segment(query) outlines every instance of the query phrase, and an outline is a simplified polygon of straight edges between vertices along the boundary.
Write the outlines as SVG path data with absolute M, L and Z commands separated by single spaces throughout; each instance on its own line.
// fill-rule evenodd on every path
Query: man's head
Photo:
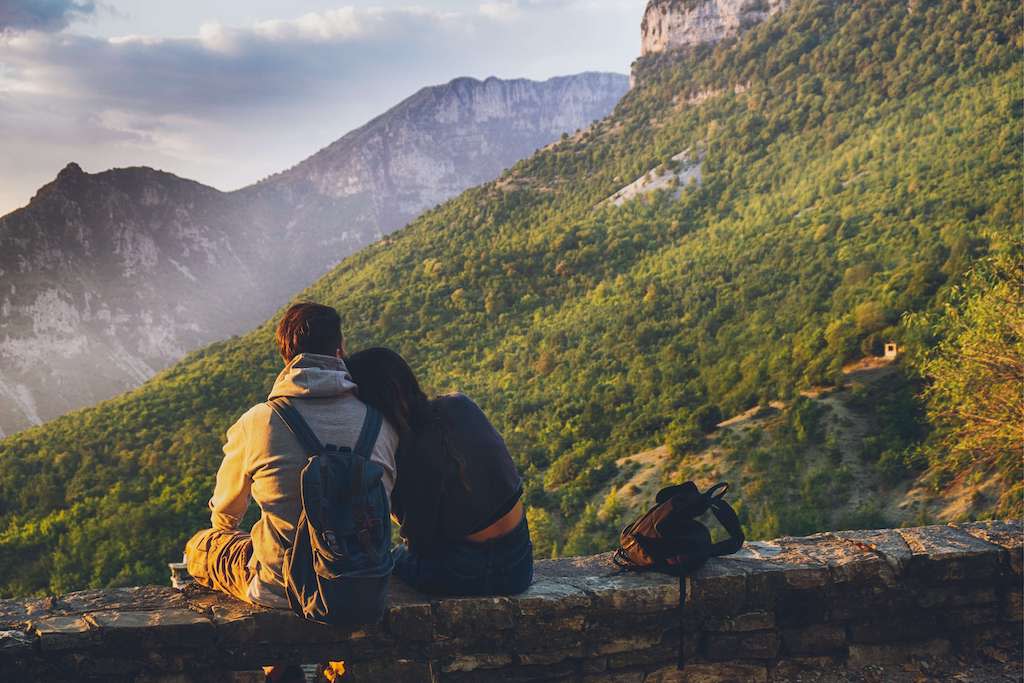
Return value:
M 310 302 L 303 302 L 292 305 L 285 313 L 276 329 L 276 342 L 280 353 L 285 363 L 290 362 L 297 355 L 305 353 L 341 356 L 343 351 L 343 339 L 340 322 L 340 316 L 334 308 Z

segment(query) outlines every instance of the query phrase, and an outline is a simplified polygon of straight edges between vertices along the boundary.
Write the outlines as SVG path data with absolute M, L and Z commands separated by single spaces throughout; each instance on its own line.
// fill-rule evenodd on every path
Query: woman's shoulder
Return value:
M 469 415 L 478 415 L 483 416 L 483 412 L 477 404 L 468 396 L 461 392 L 453 392 L 435 397 L 432 402 L 436 409 L 443 415 L 454 418 L 465 417 Z
M 444 394 L 440 394 L 433 399 L 433 402 L 438 405 L 476 404 L 467 395 L 459 391 L 454 391 Z

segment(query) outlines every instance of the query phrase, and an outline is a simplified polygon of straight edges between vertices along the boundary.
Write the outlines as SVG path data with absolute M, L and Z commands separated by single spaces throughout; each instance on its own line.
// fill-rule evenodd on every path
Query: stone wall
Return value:
M 539 562 L 535 584 L 519 597 L 432 598 L 411 592 L 396 581 L 387 618 L 379 627 L 353 633 L 306 622 L 284 611 L 260 610 L 196 588 L 141 587 L 79 592 L 55 598 L 0 601 L 0 680 L 148 681 L 177 682 L 260 679 L 246 672 L 272 662 L 345 660 L 353 681 L 526 681 L 545 680 L 654 682 L 685 681 L 880 680 L 920 680 L 921 668 L 976 662 L 982 672 L 990 664 L 1020 675 L 1022 531 L 1020 522 L 981 522 L 894 530 L 839 532 L 749 544 L 739 555 L 713 560 L 686 582 L 687 606 L 682 621 L 677 607 L 678 582 L 669 576 L 618 574 L 606 555 Z M 682 633 L 687 665 L 681 672 L 675 667 Z

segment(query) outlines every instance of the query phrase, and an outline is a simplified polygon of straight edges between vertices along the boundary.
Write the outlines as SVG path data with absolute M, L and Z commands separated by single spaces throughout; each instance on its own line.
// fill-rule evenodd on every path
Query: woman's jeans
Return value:
M 533 550 L 525 514 L 522 520 L 514 530 L 499 538 L 483 542 L 460 541 L 452 542 L 428 557 L 422 557 L 410 552 L 404 544 L 392 550 L 395 563 L 394 573 L 401 579 L 421 592 L 452 595 L 508 595 L 522 592 L 531 584 L 533 576 Z

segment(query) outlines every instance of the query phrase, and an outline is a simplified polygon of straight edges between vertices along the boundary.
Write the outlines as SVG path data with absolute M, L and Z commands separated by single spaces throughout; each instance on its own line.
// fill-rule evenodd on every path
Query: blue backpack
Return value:
M 382 424 L 382 415 L 369 405 L 356 445 L 352 449 L 321 443 L 289 399 L 278 397 L 267 403 L 284 422 L 310 456 L 301 473 L 301 511 L 293 545 L 284 555 L 283 569 L 286 594 L 292 610 L 307 619 L 321 623 L 352 628 L 377 623 L 382 617 L 387 603 L 388 583 L 393 568 L 389 503 L 383 483 L 383 467 L 369 459 Z

